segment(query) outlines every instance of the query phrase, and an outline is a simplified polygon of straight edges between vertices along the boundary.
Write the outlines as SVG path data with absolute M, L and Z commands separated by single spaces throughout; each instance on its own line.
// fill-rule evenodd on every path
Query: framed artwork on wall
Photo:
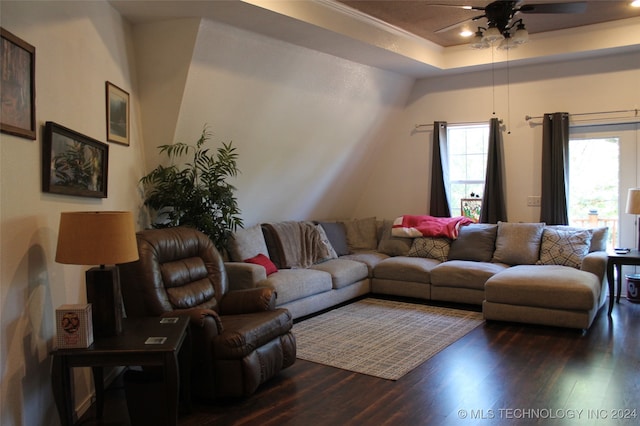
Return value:
M 482 198 L 461 198 L 461 208 L 462 216 L 472 219 L 475 222 L 479 222 L 480 218 L 481 211 L 482 205 Z
M 129 109 L 129 93 L 107 81 L 106 84 L 106 104 L 107 118 L 106 122 L 107 132 L 107 141 L 114 142 L 129 146 Z
M 0 27 L 0 84 L 1 89 L 0 130 L 5 133 L 30 139 L 36 139 L 35 98 L 35 47 Z
M 43 141 L 42 170 L 42 188 L 43 192 L 98 198 L 107 198 L 108 171 L 108 145 L 69 129 L 53 122 L 46 122 Z

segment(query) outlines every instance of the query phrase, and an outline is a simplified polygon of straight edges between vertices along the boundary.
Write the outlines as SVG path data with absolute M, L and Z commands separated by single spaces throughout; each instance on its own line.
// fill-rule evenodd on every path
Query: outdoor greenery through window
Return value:
M 489 127 L 489 124 L 471 125 L 448 126 L 449 183 L 450 187 L 449 198 L 451 216 L 462 216 L 461 205 L 461 199 L 478 197 L 482 198 L 484 191 L 488 147 Z
M 610 138 L 584 139 L 570 139 L 569 152 L 570 161 L 569 174 L 569 217 L 570 225 L 584 227 L 608 226 L 609 230 L 609 248 L 617 244 L 618 225 L 619 169 L 619 138 Z M 597 170 L 606 171 L 606 173 L 594 172 L 597 164 Z

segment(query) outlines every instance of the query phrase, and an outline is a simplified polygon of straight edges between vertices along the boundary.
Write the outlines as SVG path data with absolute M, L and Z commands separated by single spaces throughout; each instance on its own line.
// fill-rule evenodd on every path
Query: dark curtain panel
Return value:
M 564 113 L 544 114 L 543 124 L 542 169 L 541 208 L 540 221 L 552 225 L 568 225 L 568 207 L 567 203 L 569 167 L 569 113 Z
M 499 221 L 507 221 L 505 197 L 504 192 L 503 155 L 503 146 L 502 133 L 500 127 L 500 122 L 498 118 L 491 118 L 490 125 L 487 166 L 483 200 L 481 209 L 480 218 L 480 223 L 496 223 Z
M 451 217 L 448 199 L 448 188 L 449 178 L 448 159 L 447 136 L 447 122 L 436 121 L 433 125 L 432 158 L 431 177 L 430 212 L 430 216 L 443 217 Z

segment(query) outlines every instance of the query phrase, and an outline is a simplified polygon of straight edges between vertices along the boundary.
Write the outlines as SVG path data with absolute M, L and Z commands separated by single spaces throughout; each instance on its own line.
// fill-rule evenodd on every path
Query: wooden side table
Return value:
M 609 297 L 610 295 L 608 315 L 611 315 L 613 308 L 615 298 L 617 304 L 620 301 L 622 284 L 623 279 L 622 274 L 622 265 L 640 265 L 640 251 L 636 250 L 631 250 L 625 254 L 613 252 L 608 252 L 607 273 L 607 277 L 609 288 Z M 614 271 L 614 267 L 617 274 L 617 283 L 615 282 Z M 617 287 L 617 294 L 615 289 L 615 287 Z
M 109 366 L 157 366 L 162 368 L 167 404 L 167 415 L 171 424 L 177 425 L 179 393 L 182 389 L 183 399 L 189 404 L 189 369 L 190 343 L 188 333 L 189 317 L 177 317 L 172 319 L 164 318 L 128 318 L 123 320 L 123 333 L 117 336 L 96 338 L 94 342 L 89 348 L 73 349 L 57 349 L 52 352 L 52 384 L 54 396 L 62 425 L 73 425 L 77 419 L 74 409 L 74 392 L 72 367 L 92 367 L 96 396 L 97 417 L 101 418 L 104 403 L 103 368 Z M 154 341 L 163 343 L 149 343 Z

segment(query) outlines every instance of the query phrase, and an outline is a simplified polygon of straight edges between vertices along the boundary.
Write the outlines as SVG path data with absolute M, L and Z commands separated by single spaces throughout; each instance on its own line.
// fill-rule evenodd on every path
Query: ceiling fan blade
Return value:
M 440 29 L 439 29 L 433 32 L 436 33 L 436 34 L 446 32 L 453 29 L 460 27 L 469 22 L 472 22 L 486 17 L 486 15 L 480 15 L 475 17 L 467 19 Z
M 431 6 L 446 7 L 463 9 L 468 10 L 475 10 L 484 11 L 485 9 L 484 7 L 478 6 L 462 5 L 442 4 L 437 3 L 435 4 L 427 4 L 424 6 Z
M 556 3 L 534 4 L 529 4 L 521 6 L 518 10 L 523 13 L 552 14 L 557 13 L 584 13 L 587 8 L 587 2 L 568 2 L 566 3 Z

